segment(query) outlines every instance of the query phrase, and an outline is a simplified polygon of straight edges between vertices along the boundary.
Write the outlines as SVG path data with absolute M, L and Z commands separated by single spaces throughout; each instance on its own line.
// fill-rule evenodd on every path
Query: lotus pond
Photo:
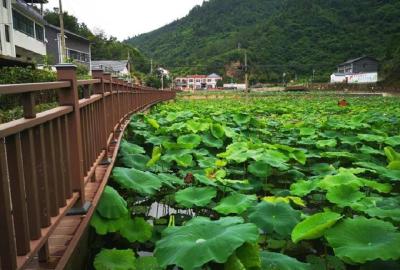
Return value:
M 160 269 L 288 270 L 400 269 L 400 113 L 399 98 L 350 98 L 347 106 L 338 106 L 338 99 L 334 97 L 315 97 L 303 95 L 283 95 L 274 97 L 207 101 L 178 101 L 156 106 L 147 114 L 138 114 L 133 116 L 122 141 L 117 162 L 91 223 L 96 235 L 92 241 L 93 265 L 95 269 L 147 270 Z

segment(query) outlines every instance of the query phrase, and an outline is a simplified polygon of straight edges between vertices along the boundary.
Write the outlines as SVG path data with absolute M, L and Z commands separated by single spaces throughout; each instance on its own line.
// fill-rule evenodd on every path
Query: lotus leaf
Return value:
M 99 253 L 97 254 L 94 260 L 94 268 L 97 270 L 136 270 L 135 253 L 130 249 L 125 250 L 109 249 L 104 249 Z
M 257 196 L 255 195 L 246 195 L 238 193 L 229 196 L 221 200 L 219 204 L 215 207 L 213 209 L 219 213 L 227 215 L 230 214 L 240 214 L 244 212 L 245 211 L 257 201 Z
M 208 123 L 200 122 L 200 120 L 188 120 L 190 121 L 186 122 L 186 126 L 189 132 L 197 133 L 201 131 L 205 131 L 209 129 L 209 125 Z
M 125 223 L 120 230 L 121 235 L 132 243 L 137 241 L 138 242 L 143 243 L 151 239 L 152 235 L 152 226 L 148 223 L 142 218 L 137 217 L 133 219 L 130 219 L 132 218 L 127 219 Z
M 126 222 L 128 216 L 124 216 L 120 218 L 116 219 L 110 219 L 104 218 L 96 211 L 95 211 L 90 222 L 90 225 L 95 228 L 97 234 L 101 235 L 105 235 L 108 233 L 114 233 L 119 231 Z
M 399 146 L 400 144 L 400 136 L 392 136 L 394 137 L 389 137 L 385 139 L 384 143 L 393 147 Z
M 334 225 L 334 224 L 343 217 L 341 215 L 334 212 L 325 212 L 323 213 L 318 213 L 308 217 L 296 225 L 293 230 L 291 235 L 293 243 L 297 243 L 302 240 L 306 240 L 315 239 L 323 236 L 325 231 Z
M 102 217 L 110 219 L 117 219 L 121 217 L 126 215 L 128 213 L 127 204 L 127 203 L 120 195 L 115 189 L 109 186 L 106 186 L 97 207 L 97 210 Z
M 307 157 L 305 152 L 300 150 L 295 150 L 291 152 L 290 151 L 289 157 L 299 162 L 300 164 L 305 165 L 307 160 Z
M 364 217 L 357 217 L 352 219 L 346 219 L 341 222 L 327 231 L 326 230 L 325 236 L 330 246 L 334 249 L 335 255 L 344 261 L 350 263 L 363 263 L 377 259 L 388 260 L 396 260 L 400 258 L 400 249 L 395 247 L 400 247 L 400 234 L 397 230 L 391 223 L 372 218 L 371 220 Z
M 205 145 L 209 147 L 217 148 L 218 149 L 223 147 L 223 142 L 222 140 L 215 137 L 208 133 L 202 136 L 202 140 Z
M 183 190 L 176 192 L 175 197 L 176 202 L 187 208 L 191 208 L 194 206 L 203 207 L 210 203 L 212 199 L 216 196 L 217 193 L 215 189 L 211 187 L 206 187 L 202 188 L 196 187 L 190 187 Z
M 350 206 L 354 203 L 365 197 L 364 193 L 360 192 L 358 187 L 353 186 L 349 185 L 342 185 L 338 186 L 335 186 L 330 188 L 326 194 L 326 198 L 332 203 L 336 204 L 341 207 Z
M 162 151 L 161 147 L 156 146 L 156 147 L 153 148 L 152 153 L 151 159 L 150 159 L 146 165 L 147 167 L 151 167 L 153 166 L 159 161 L 161 157 Z
M 288 256 L 280 253 L 269 252 L 264 250 L 261 254 L 262 270 L 309 270 L 311 269 L 309 264 L 300 262 L 294 258 Z
M 195 179 L 199 182 L 203 184 L 208 186 L 212 186 L 217 187 L 218 185 L 217 183 L 206 176 L 204 175 L 198 174 L 194 174 Z
M 156 258 L 151 256 L 148 256 L 144 257 L 140 257 L 136 259 L 136 269 L 141 270 L 162 270 L 162 268 L 160 267 Z
M 148 124 L 154 128 L 155 129 L 159 129 L 160 127 L 160 126 L 157 121 L 157 120 L 150 118 L 145 119 L 147 120 Z
M 234 122 L 239 125 L 243 125 L 249 123 L 251 119 L 252 118 L 248 115 L 243 113 L 238 113 L 240 114 L 234 114 L 233 117 L 232 116 Z
M 303 196 L 307 195 L 318 188 L 319 181 L 315 180 L 314 181 L 312 180 L 304 181 L 306 180 L 301 180 L 297 182 L 292 184 L 290 187 L 290 191 L 292 195 L 299 196 Z
M 145 151 L 142 147 L 132 143 L 127 142 L 126 140 L 122 140 L 120 146 L 120 151 L 122 155 L 129 155 L 140 154 L 144 154 L 145 152 Z
M 120 159 L 123 165 L 128 168 L 134 168 L 140 170 L 145 170 L 147 166 L 146 166 L 150 160 L 150 159 L 148 156 L 140 154 L 135 154 L 131 155 L 125 155 Z
M 288 204 L 279 202 L 279 203 L 262 202 L 250 210 L 249 216 L 249 220 L 257 225 L 262 230 L 269 234 L 275 232 L 282 236 L 288 236 L 291 232 L 294 227 L 300 220 L 300 212 L 294 209 Z
M 178 186 L 184 185 L 184 180 L 174 175 L 170 174 L 160 173 L 162 174 L 158 174 L 159 179 L 163 182 L 162 183 L 172 188 L 173 188 L 177 185 Z
M 265 196 L 267 197 L 263 197 L 262 200 L 267 202 L 276 203 L 281 202 L 289 204 L 292 202 L 297 205 L 302 207 L 306 207 L 305 203 L 300 197 L 290 196 L 283 197 L 275 196 Z
M 219 124 L 215 124 L 211 125 L 211 133 L 215 138 L 222 139 L 224 137 L 225 133 L 225 131 L 223 127 Z
M 380 143 L 384 142 L 386 138 L 385 137 L 373 134 L 358 134 L 357 137 L 361 140 L 369 142 L 376 142 Z
M 336 147 L 337 143 L 338 142 L 334 139 L 330 139 L 326 140 L 320 140 L 316 142 L 316 146 L 321 149 L 331 147 L 329 148 Z
M 126 189 L 133 190 L 141 194 L 145 195 L 149 195 L 153 194 L 161 188 L 162 184 L 160 180 L 157 176 L 149 172 L 145 172 L 134 169 L 129 169 L 125 168 L 115 167 L 112 176 L 115 181 L 122 187 Z
M 175 265 L 186 270 L 191 270 L 196 269 L 211 261 L 219 263 L 225 263 L 232 254 L 241 246 L 247 242 L 252 243 L 256 243 L 258 239 L 258 232 L 257 228 L 254 224 L 246 223 L 233 224 L 231 223 L 226 224 L 218 222 L 209 222 L 205 223 L 196 223 L 190 224 L 180 227 L 169 228 L 164 231 L 162 239 L 156 243 L 155 256 L 158 260 L 161 266 L 165 267 L 169 265 Z
M 268 162 L 264 160 L 258 160 L 260 161 L 255 161 L 251 163 L 250 164 L 248 167 L 248 171 L 252 174 L 258 177 L 262 178 L 266 178 L 272 174 L 272 169 Z
M 202 139 L 199 135 L 193 134 L 189 134 L 191 135 L 185 135 L 178 137 L 177 142 L 181 147 L 188 149 L 193 149 L 197 147 L 201 143 Z

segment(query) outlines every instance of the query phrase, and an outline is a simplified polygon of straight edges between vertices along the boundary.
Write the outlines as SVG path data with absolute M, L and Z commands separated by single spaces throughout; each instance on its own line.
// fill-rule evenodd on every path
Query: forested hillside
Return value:
M 217 71 L 221 73 L 232 73 L 232 68 L 240 68 L 239 61 L 243 64 L 244 48 L 248 53 L 252 82 L 279 81 L 284 71 L 290 77 L 309 78 L 315 69 L 317 78 L 324 79 L 335 69 L 336 65 L 348 59 L 366 55 L 374 56 L 382 61 L 382 69 L 386 75 L 393 73 L 399 62 L 394 56 L 400 57 L 397 50 L 400 43 L 400 1 L 395 0 L 247 0 L 211 0 L 191 10 L 188 16 L 152 32 L 131 38 L 127 42 L 137 47 L 148 56 L 180 73 Z

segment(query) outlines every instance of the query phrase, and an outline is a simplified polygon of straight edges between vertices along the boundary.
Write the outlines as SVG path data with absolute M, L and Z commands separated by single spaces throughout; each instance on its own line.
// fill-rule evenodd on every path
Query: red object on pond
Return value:
M 186 184 L 192 184 L 194 181 L 194 177 L 192 173 L 188 173 L 185 178 L 184 180 Z
M 349 106 L 349 104 L 344 98 L 342 101 L 341 99 L 338 103 L 338 106 L 343 107 Z

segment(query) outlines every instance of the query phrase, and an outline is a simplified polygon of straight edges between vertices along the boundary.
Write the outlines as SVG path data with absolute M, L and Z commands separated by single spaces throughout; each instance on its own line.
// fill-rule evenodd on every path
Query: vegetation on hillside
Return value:
M 356 0 L 352 1 L 338 0 L 317 1 L 313 0 L 210 0 L 192 9 L 187 16 L 155 31 L 132 38 L 126 41 L 136 46 L 149 56 L 181 73 L 204 72 L 213 72 L 226 73 L 232 63 L 239 61 L 244 64 L 244 49 L 248 51 L 251 76 L 252 82 L 282 81 L 282 73 L 287 73 L 287 79 L 300 78 L 311 78 L 314 69 L 317 80 L 326 80 L 329 74 L 335 70 L 336 65 L 348 59 L 366 55 L 374 56 L 382 62 L 382 71 L 389 76 L 400 61 L 399 53 L 394 54 L 400 39 L 400 2 L 396 0 Z

